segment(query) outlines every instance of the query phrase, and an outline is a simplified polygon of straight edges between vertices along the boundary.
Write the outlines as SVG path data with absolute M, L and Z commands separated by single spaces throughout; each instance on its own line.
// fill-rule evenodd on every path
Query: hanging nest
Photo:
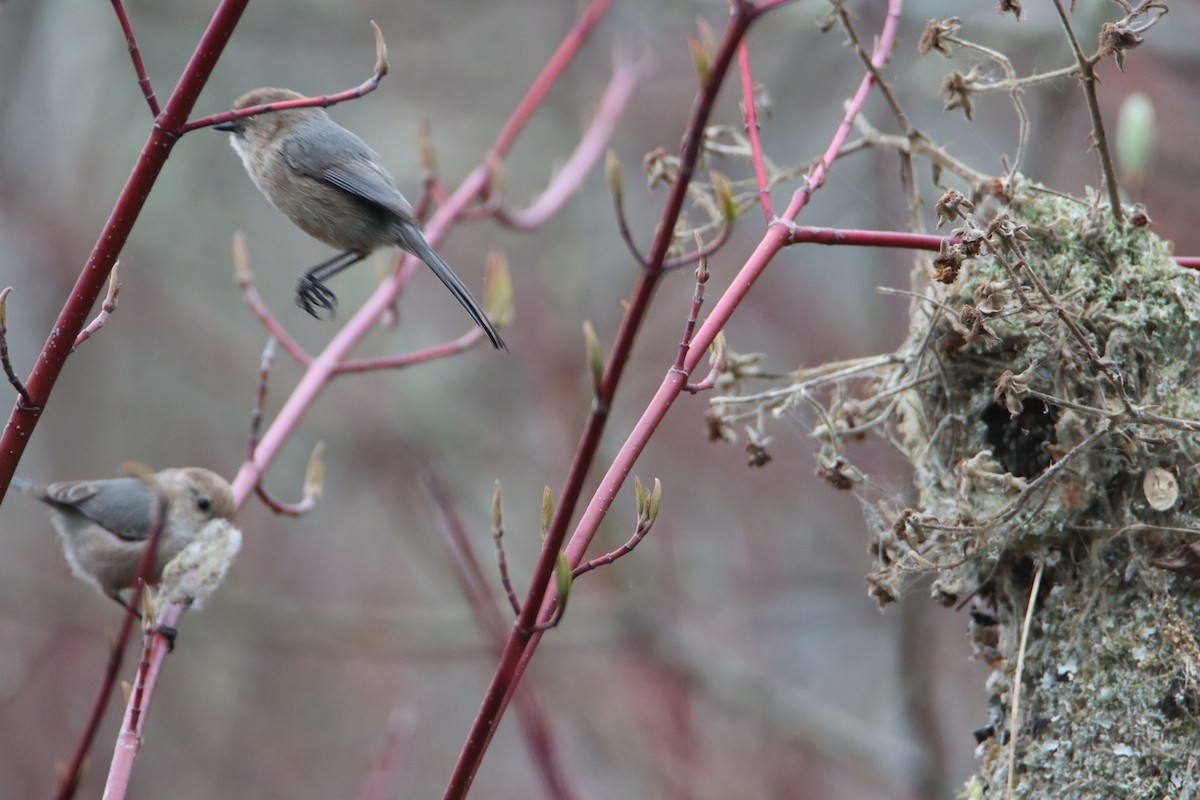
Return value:
M 854 413 L 867 416 L 892 387 L 911 386 L 886 405 L 888 433 L 913 464 L 919 504 L 901 513 L 879 537 L 877 566 L 869 581 L 881 602 L 893 601 L 916 573 L 935 571 L 933 597 L 948 605 L 984 590 L 991 578 L 1034 556 L 1074 553 L 1091 538 L 1123 532 L 1142 532 L 1148 559 L 1200 571 L 1161 528 L 1195 528 L 1200 490 L 1195 433 L 1200 414 L 1200 278 L 1176 265 L 1166 244 L 1144 227 L 1116 228 L 1098 205 L 1034 191 L 984 223 L 955 191 L 943 198 L 938 212 L 963 221 L 934 263 L 934 279 L 913 304 L 910 329 L 894 369 L 875 374 L 875 398 L 859 401 Z M 846 434 L 836 426 L 823 429 L 829 442 Z

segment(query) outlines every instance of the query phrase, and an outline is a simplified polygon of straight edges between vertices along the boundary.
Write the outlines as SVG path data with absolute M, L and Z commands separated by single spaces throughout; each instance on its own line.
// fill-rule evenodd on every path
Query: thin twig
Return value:
M 651 528 L 639 526 L 631 538 L 625 543 L 616 549 L 576 567 L 572 572 L 572 580 L 576 579 L 598 567 L 610 565 L 619 559 L 633 551 Z
M 599 102 L 592 120 L 570 157 L 537 198 L 525 208 L 519 210 L 498 206 L 492 212 L 498 223 L 520 230 L 531 230 L 542 225 L 576 194 L 585 177 L 603 154 L 636 87 L 647 71 L 646 61 L 628 63 L 618 60 L 609 84 Z
M 306 368 L 311 364 L 311 357 L 290 335 L 279 321 L 268 308 L 256 289 L 248 251 L 243 231 L 239 230 L 232 235 L 232 257 L 236 284 L 241 289 L 244 298 L 251 311 L 264 327 L 272 339 L 276 340 L 297 363 Z
M 26 383 L 32 403 L 17 405 L 11 413 L 0 437 L 0 502 L 7 490 L 17 466 L 64 366 L 75 340 L 91 311 L 180 134 L 180 130 L 209 77 L 244 9 L 249 0 L 222 0 L 189 61 L 162 114 L 157 117 L 138 158 L 90 254 L 48 335 L 39 357 Z
M 1016 666 L 1013 678 L 1009 725 L 1009 748 L 1005 795 L 1006 800 L 1011 800 L 1013 795 L 1017 739 L 1023 671 L 1033 613 L 1040 587 L 1045 565 L 1044 560 L 1039 560 L 1033 579 L 1021 632 Z
M 321 497 L 324 487 L 324 469 L 322 459 L 325 446 L 323 441 L 318 441 L 310 455 L 300 501 L 293 504 L 282 502 L 269 495 L 261 481 L 254 487 L 255 494 L 276 514 L 294 517 L 302 516 L 312 510 Z
M 1076 36 L 1067 13 L 1060 0 L 1052 0 L 1066 33 L 1080 70 L 1080 80 L 1091 117 L 1094 144 L 1098 152 L 1112 214 L 1115 223 L 1119 226 L 1124 222 L 1116 173 L 1108 144 L 1095 86 L 1096 82 L 1095 61 L 1085 55 Z
M 122 2 L 122 0 L 110 0 L 125 38 L 138 82 L 153 117 L 157 117 L 161 112 L 155 93 L 141 57 L 140 50 L 136 38 Z
M 8 350 L 6 316 L 6 299 L 13 290 L 12 287 L 5 287 L 0 293 L 0 366 L 19 397 L 19 403 L 30 409 L 34 408 L 33 401 L 25 385 L 16 374 L 11 363 Z
M 269 384 L 269 376 L 274 354 L 276 340 L 273 336 L 269 336 L 261 357 L 257 389 L 254 405 L 251 410 L 250 427 L 248 436 L 246 458 L 252 459 L 258 444 L 261 427 Z
M 711 62 L 708 80 L 697 96 L 688 121 L 678 174 L 660 218 L 656 238 L 617 332 L 596 397 L 571 464 L 516 625 L 508 639 L 445 792 L 445 800 L 460 800 L 466 796 L 499 720 L 523 674 L 541 636 L 531 633 L 539 616 L 555 614 L 553 596 L 547 596 L 587 474 L 598 453 L 612 401 L 656 289 L 699 155 L 705 128 L 719 89 L 742 39 L 753 20 L 754 6 L 743 0 L 734 0 L 730 24 Z M 676 395 L 685 382 L 685 376 L 672 376 Z M 578 538 L 577 545 L 585 546 L 590 534 Z M 579 559 L 579 552 L 567 553 L 567 558 Z M 710 335 L 704 343 L 706 349 L 713 339 Z
M 499 657 L 509 626 L 497 609 L 488 579 L 470 543 L 470 536 L 456 511 L 448 489 L 435 473 L 421 482 L 440 521 L 439 529 L 452 559 L 455 578 L 492 650 Z M 570 786 L 552 727 L 537 692 L 526 690 L 516 697 L 518 720 L 547 797 L 557 800 L 567 800 L 575 795 Z M 502 515 L 500 507 L 500 486 L 497 480 L 493 497 L 493 539 L 499 549 L 502 532 Z M 507 580 L 507 569 L 501 548 L 499 552 L 504 583 L 511 603 L 516 603 L 516 596 Z
M 456 355 L 475 348 L 483 339 L 483 330 L 474 326 L 471 330 L 454 340 L 408 353 L 399 355 L 359 359 L 340 363 L 333 370 L 334 376 L 383 370 L 402 369 Z
M 991 176 L 978 171 L 950 155 L 944 148 L 936 146 L 926 138 L 920 136 L 910 137 L 883 133 L 870 124 L 866 118 L 861 115 L 855 119 L 855 128 L 863 135 L 863 139 L 845 145 L 839 156 L 849 154 L 863 148 L 878 148 L 895 150 L 921 156 L 931 163 L 937 170 L 945 170 L 957 176 L 967 183 L 973 192 L 979 192 L 991 180 Z
M 357 99 L 375 90 L 388 71 L 387 50 L 381 31 L 374 21 L 370 22 L 374 32 L 376 48 L 376 62 L 372 76 L 356 87 L 335 94 L 309 97 L 266 104 L 226 112 L 192 121 L 182 126 L 179 135 L 199 129 L 230 122 L 247 117 L 290 109 L 319 107 L 327 108 L 349 100 Z
M 111 313 L 116 310 L 118 294 L 121 287 L 119 280 L 119 261 L 114 265 L 109 277 L 108 290 L 100 311 L 94 319 L 77 336 L 72 346 L 73 351 L 103 327 Z
M 738 58 L 742 92 L 742 108 L 747 134 L 750 144 L 751 156 L 758 188 L 758 199 L 767 223 L 774 219 L 775 215 L 764 163 L 764 157 L 760 136 L 756 96 L 747 43 L 743 40 L 739 45 Z
M 697 249 L 687 254 L 665 262 L 663 266 L 663 271 L 673 271 L 691 265 L 709 257 L 717 252 L 728 240 L 733 230 L 732 221 L 722 219 L 723 224 L 716 237 L 706 244 L 698 244 Z M 701 229 L 695 229 L 695 233 L 699 234 Z
M 145 587 L 145 578 L 149 575 L 167 517 L 167 498 L 162 492 L 155 490 L 155 505 L 146 545 L 139 563 L 138 574 L 126 606 L 121 625 L 111 647 L 109 660 L 89 717 L 56 796 L 58 800 L 67 800 L 75 795 L 86 757 L 93 743 L 109 700 L 116 685 L 123 659 L 124 650 L 131 636 Z
M 702 258 L 696 271 L 695 289 L 683 336 L 678 349 L 675 363 L 673 369 L 682 371 L 685 363 L 701 308 L 703 304 L 705 286 L 709 278 L 709 274 L 706 260 Z
M 972 84 L 971 91 L 991 91 L 1003 88 L 1009 91 L 1019 121 L 1017 153 L 1006 175 L 1006 183 L 1011 186 L 1020 169 L 1028 142 L 1029 128 L 1029 117 L 1021 98 L 1023 82 L 1017 78 L 1016 71 L 1010 59 L 1001 52 L 952 35 L 946 35 L 943 39 L 984 55 L 1000 65 L 1006 76 L 1006 80 L 985 88 L 977 84 Z M 1077 67 L 1035 76 L 1039 82 L 1050 81 L 1060 73 L 1067 74 L 1076 71 Z
M 644 270 L 649 268 L 649 263 L 646 257 L 641 251 L 633 239 L 633 235 L 629 227 L 627 217 L 624 210 L 623 193 L 619 185 L 611 191 L 614 209 L 614 214 L 618 227 L 619 234 L 627 249 L 638 265 Z

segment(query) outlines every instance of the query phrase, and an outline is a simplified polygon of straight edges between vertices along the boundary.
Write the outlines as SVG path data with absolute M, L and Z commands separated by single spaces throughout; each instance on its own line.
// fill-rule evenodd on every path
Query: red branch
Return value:
M 571 519 L 578 504 L 587 474 L 595 459 L 615 391 L 649 307 L 679 217 L 702 144 L 704 130 L 723 79 L 740 42 L 755 17 L 755 7 L 744 0 L 734 0 L 731 20 L 712 60 L 708 81 L 696 98 L 689 119 L 678 174 L 666 204 L 648 262 L 630 300 L 620 326 L 595 399 L 553 517 L 518 620 L 513 628 L 445 791 L 446 800 L 465 798 L 506 706 L 541 635 L 536 632 L 539 616 Z
M 86 323 L 92 307 L 104 289 L 109 275 L 193 107 L 249 0 L 223 0 L 188 63 L 162 114 L 158 116 L 138 159 L 92 251 L 51 330 L 34 368 L 25 383 L 34 407 L 17 402 L 0 437 L 0 503 L 6 491 L 75 341 Z
M 500 655 L 509 625 L 496 606 L 488 580 L 471 546 L 469 535 L 455 510 L 447 488 L 435 474 L 426 481 L 425 488 L 439 516 L 443 538 L 453 560 L 454 574 L 459 586 L 496 657 Z M 526 690 L 516 697 L 518 717 L 547 798 L 564 800 L 576 796 L 570 787 L 550 724 L 538 693 Z
M 139 47 L 131 25 L 121 0 L 110 0 L 126 40 L 133 66 L 141 89 L 153 116 L 157 117 L 161 112 L 156 96 L 142 60 Z
M 400 258 L 396 272 L 383 280 L 372 295 L 318 355 L 312 357 L 302 377 L 255 448 L 253 457 L 245 461 L 231 485 L 239 508 L 260 483 L 263 474 L 325 386 L 340 370 L 352 350 L 386 315 L 409 278 L 420 267 L 417 258 Z M 434 246 L 471 203 L 484 194 L 495 166 L 510 150 L 517 134 L 524 129 L 552 86 L 590 34 L 613 0 L 593 0 L 515 111 L 485 159 L 433 215 L 426 229 L 426 236 Z M 110 768 L 108 797 L 123 797 L 140 743 L 140 724 L 145 718 L 132 704 L 126 708 L 126 719 Z M 140 708 L 148 707 L 167 649 L 160 636 L 156 638 L 148 660 Z M 160 611 L 160 624 L 174 627 L 185 609 L 174 604 Z M 188 129 L 230 118 L 228 113 L 189 124 Z M 353 366 L 359 369 L 377 368 L 377 362 L 359 362 Z M 221 49 L 209 44 L 208 53 L 214 56 Z M 137 719 L 139 726 L 129 727 L 130 719 Z M 181 120 L 171 130 L 180 130 Z
M 556 597 L 545 595 L 565 536 L 565 527 L 576 506 L 583 479 L 594 458 L 614 390 L 653 291 L 680 210 L 712 104 L 738 46 L 756 15 L 755 7 L 735 0 L 732 19 L 712 61 L 708 79 L 693 108 L 678 177 L 664 212 L 647 269 L 635 289 L 608 362 L 603 380 L 548 533 L 518 624 L 514 627 L 445 793 L 446 798 L 464 798 L 501 717 L 539 642 L 538 620 L 552 618 Z M 577 566 L 635 462 L 713 340 L 777 252 L 789 241 L 790 225 L 771 225 L 759 246 L 696 334 L 682 370 L 671 369 L 598 487 L 564 551 L 569 564 Z M 836 158 L 875 79 L 870 71 L 864 78 L 820 164 L 809 177 L 806 186 L 796 192 L 783 218 L 790 223 L 823 181 L 828 165 Z M 879 67 L 886 62 L 899 26 L 900 0 L 890 0 L 888 14 L 873 61 Z

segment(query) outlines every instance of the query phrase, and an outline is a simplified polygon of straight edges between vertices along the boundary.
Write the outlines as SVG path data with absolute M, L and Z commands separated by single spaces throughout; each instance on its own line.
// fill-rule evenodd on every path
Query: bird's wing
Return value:
M 321 126 L 319 134 L 305 136 L 302 126 L 288 136 L 281 150 L 289 166 L 296 172 L 323 182 L 389 210 L 410 223 L 414 218 L 414 211 L 385 170 L 379 165 L 377 156 L 358 136 L 339 126 Z
M 36 497 L 66 513 L 77 513 L 89 519 L 122 538 L 130 540 L 145 540 L 149 535 L 157 499 L 153 489 L 140 478 L 128 477 L 101 481 L 77 481 L 56 483 L 34 490 Z

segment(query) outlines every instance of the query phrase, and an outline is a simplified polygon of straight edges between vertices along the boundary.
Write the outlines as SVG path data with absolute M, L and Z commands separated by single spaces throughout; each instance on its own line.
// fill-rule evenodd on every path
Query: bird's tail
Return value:
M 507 351 L 507 347 L 481 307 L 464 284 L 428 243 L 419 229 L 410 224 L 404 224 L 398 233 L 398 244 L 407 251 L 412 253 L 422 260 L 444 284 L 488 337 L 494 348 Z

